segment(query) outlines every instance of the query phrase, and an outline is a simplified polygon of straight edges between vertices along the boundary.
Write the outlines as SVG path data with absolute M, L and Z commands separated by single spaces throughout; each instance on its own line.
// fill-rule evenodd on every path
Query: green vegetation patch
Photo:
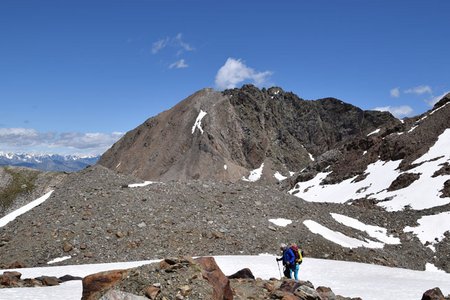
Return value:
M 19 196 L 28 194 L 32 192 L 35 188 L 35 182 L 39 173 L 40 172 L 35 171 L 15 169 L 5 167 L 4 171 L 11 176 L 12 179 L 9 183 L 4 189 L 0 189 L 0 206 L 2 209 L 6 209 L 10 207 L 15 199 Z

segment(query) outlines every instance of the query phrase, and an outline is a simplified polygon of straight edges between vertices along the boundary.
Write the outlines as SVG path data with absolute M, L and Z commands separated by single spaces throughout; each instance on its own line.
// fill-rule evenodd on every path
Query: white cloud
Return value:
M 405 90 L 404 93 L 411 94 L 421 95 L 426 93 L 431 94 L 432 94 L 432 90 L 430 86 L 426 85 L 422 85 L 415 87 Z
M 15 152 L 28 153 L 32 152 L 47 153 L 70 154 L 100 154 L 105 151 L 124 134 L 119 132 L 107 133 L 90 133 L 68 132 L 63 133 L 51 132 L 40 132 L 34 129 L 18 128 L 0 128 L 0 150 L 7 152 Z
M 400 91 L 398 87 L 391 89 L 390 92 L 391 97 L 398 98 L 400 95 Z
M 272 73 L 273 72 L 267 71 L 261 72 L 257 72 L 253 69 L 245 65 L 240 59 L 228 58 L 224 65 L 219 69 L 216 75 L 215 82 L 217 88 L 222 89 L 235 88 L 239 84 L 243 82 L 248 80 L 259 86 L 265 83 Z
M 169 41 L 169 38 L 167 37 L 163 39 L 161 39 L 153 43 L 152 48 L 152 53 L 154 54 L 158 53 L 158 52 L 166 47 Z
M 195 49 L 194 47 L 184 41 L 183 41 L 182 37 L 182 33 L 178 33 L 176 37 L 173 39 L 175 46 L 177 46 L 184 50 L 185 51 L 194 51 Z
M 185 62 L 185 60 L 183 59 L 181 59 L 177 61 L 171 64 L 170 63 L 169 69 L 173 69 L 174 68 L 178 69 L 183 68 L 187 68 L 188 66 Z
M 159 40 L 153 43 L 152 48 L 152 54 L 156 54 L 165 48 L 169 47 L 173 49 L 175 49 L 177 57 L 178 56 L 180 55 L 184 52 L 190 52 L 195 50 L 195 48 L 190 44 L 183 40 L 183 38 L 182 33 L 178 33 L 175 37 L 166 37 Z
M 406 105 L 402 105 L 404 106 L 399 106 L 395 107 L 391 106 L 379 107 L 374 108 L 373 110 L 382 111 L 387 111 L 391 113 L 393 115 L 398 118 L 402 118 L 405 117 L 410 116 L 413 114 L 413 110 L 410 106 Z

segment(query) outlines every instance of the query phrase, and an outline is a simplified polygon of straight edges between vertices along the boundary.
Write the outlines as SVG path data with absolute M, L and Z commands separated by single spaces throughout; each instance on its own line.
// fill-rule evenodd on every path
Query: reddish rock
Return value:
M 87 276 L 82 280 L 83 291 L 81 300 L 90 300 L 99 299 L 102 292 L 106 291 L 106 290 L 122 280 L 126 277 L 129 271 L 127 270 L 115 270 L 111 271 L 102 272 L 98 273 Z
M 69 252 L 73 249 L 73 245 L 66 241 L 65 241 L 63 245 L 63 251 L 67 253 L 68 252 Z
M 215 261 L 213 257 L 201 257 L 194 260 L 202 267 L 202 276 L 212 285 L 213 289 L 213 294 L 211 298 L 213 300 L 233 300 L 233 294 L 231 289 L 229 280 L 224 274 L 218 266 Z
M 0 277 L 0 284 L 4 286 L 12 287 L 20 285 L 19 284 L 20 278 L 22 274 L 20 272 L 12 271 L 10 272 L 6 271 Z
M 160 293 L 160 288 L 153 286 L 149 286 L 144 290 L 144 294 L 150 299 L 153 300 L 157 299 L 157 297 Z

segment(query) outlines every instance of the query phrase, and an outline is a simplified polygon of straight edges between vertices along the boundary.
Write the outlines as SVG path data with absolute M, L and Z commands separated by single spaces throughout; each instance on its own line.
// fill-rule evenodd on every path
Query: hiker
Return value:
M 287 244 L 281 243 L 280 248 L 283 252 L 281 257 L 280 258 L 276 258 L 277 262 L 282 260 L 284 268 L 284 269 L 283 273 L 286 278 L 291 279 L 291 271 L 294 271 L 294 275 L 295 273 L 295 257 L 294 253 L 291 248 L 286 245 Z
M 293 268 L 291 268 L 291 269 L 294 274 L 294 279 L 297 280 L 298 280 L 298 275 L 299 267 L 302 262 L 303 259 L 302 250 L 301 251 L 296 243 L 292 243 L 290 247 L 290 248 L 294 254 L 295 258 L 295 263 Z

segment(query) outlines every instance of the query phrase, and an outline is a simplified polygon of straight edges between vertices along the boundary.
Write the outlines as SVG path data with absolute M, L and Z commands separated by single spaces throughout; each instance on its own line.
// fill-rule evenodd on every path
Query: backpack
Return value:
M 301 264 L 303 259 L 303 254 L 304 254 L 303 250 L 299 249 L 297 245 L 292 245 L 291 248 L 295 256 L 295 263 L 297 264 Z

